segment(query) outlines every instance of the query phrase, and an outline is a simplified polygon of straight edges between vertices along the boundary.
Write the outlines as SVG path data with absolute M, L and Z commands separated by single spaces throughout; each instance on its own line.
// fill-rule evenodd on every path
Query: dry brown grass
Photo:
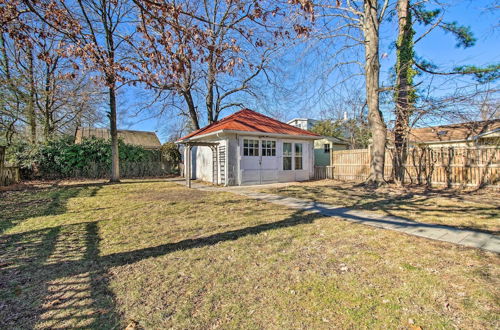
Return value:
M 399 216 L 416 221 L 483 231 L 496 234 L 500 234 L 500 191 L 489 189 L 478 190 L 426 189 L 422 187 L 410 187 L 400 188 L 390 185 L 374 189 L 358 183 L 328 180 L 302 182 L 300 185 L 294 185 L 278 188 L 267 189 L 265 192 L 316 201 L 328 204 L 372 211 L 383 214 Z
M 500 324 L 499 292 L 500 258 L 495 254 L 415 237 L 289 209 L 227 193 L 190 190 L 164 181 L 130 181 L 116 185 L 91 184 L 12 192 L 0 195 L 0 210 L 9 209 L 0 214 L 2 233 L 0 237 L 0 328 L 123 328 L 129 324 L 141 328 L 269 328 L 405 328 L 413 326 L 428 328 L 498 328 Z

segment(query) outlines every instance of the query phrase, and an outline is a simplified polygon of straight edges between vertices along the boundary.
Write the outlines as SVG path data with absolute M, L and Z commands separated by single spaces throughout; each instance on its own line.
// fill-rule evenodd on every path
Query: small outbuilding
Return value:
M 314 143 L 315 165 L 318 166 L 327 166 L 331 165 L 331 151 L 344 150 L 348 149 L 348 142 L 336 137 L 322 136 L 321 139 L 316 140 Z M 319 121 L 314 119 L 306 118 L 296 118 L 287 122 L 287 124 L 306 130 L 311 131 L 314 127 Z
M 348 142 L 336 137 L 322 136 L 321 139 L 314 141 L 315 165 L 318 166 L 331 166 L 331 155 L 332 151 L 344 150 L 348 150 Z
M 156 150 L 161 148 L 161 144 L 155 132 L 144 131 L 128 130 L 117 130 L 118 138 L 122 140 L 127 144 L 143 147 L 142 148 Z M 82 142 L 84 138 L 89 138 L 93 137 L 108 140 L 111 138 L 110 130 L 106 128 L 84 127 L 78 127 L 75 134 L 75 143 L 78 144 Z
M 303 181 L 312 178 L 314 171 L 314 140 L 322 138 L 319 135 L 290 125 L 248 109 L 243 109 L 212 124 L 198 130 L 178 140 L 177 143 L 184 145 L 184 171 L 188 184 L 193 179 L 229 186 L 236 185 L 248 185 L 281 182 Z

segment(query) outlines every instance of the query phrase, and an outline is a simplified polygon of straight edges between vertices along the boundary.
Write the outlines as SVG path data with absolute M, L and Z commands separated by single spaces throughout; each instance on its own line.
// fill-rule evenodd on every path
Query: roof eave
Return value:
M 349 144 L 348 142 L 335 137 L 325 136 L 321 136 L 320 139 L 324 139 L 328 140 L 333 143 L 340 144 L 345 144 L 345 145 Z
M 485 132 L 481 134 L 473 136 L 468 137 L 464 139 L 446 140 L 440 140 L 424 141 L 410 140 L 410 142 L 417 143 L 433 144 L 446 143 L 451 143 L 468 142 L 472 142 L 489 134 L 496 133 L 494 132 L 500 131 L 500 129 L 496 129 L 494 130 Z
M 306 139 L 315 140 L 322 139 L 322 136 L 304 135 L 298 135 L 275 133 L 258 132 L 235 130 L 220 130 L 208 133 L 195 136 L 181 140 L 176 141 L 175 144 L 181 144 L 192 141 L 197 141 L 206 138 L 222 134 L 235 134 L 257 136 L 275 137 L 294 138 Z

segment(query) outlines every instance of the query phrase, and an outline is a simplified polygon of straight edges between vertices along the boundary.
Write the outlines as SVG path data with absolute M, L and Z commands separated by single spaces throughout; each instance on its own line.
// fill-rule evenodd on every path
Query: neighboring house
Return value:
M 456 147 L 479 146 L 485 145 L 500 146 L 500 119 L 495 120 L 468 122 L 464 123 L 438 126 L 419 128 L 413 128 L 410 132 L 409 137 L 410 145 L 438 147 Z
M 335 137 L 322 136 L 321 139 L 314 141 L 315 165 L 318 166 L 327 166 L 331 165 L 331 152 L 338 150 L 344 150 L 348 149 L 348 142 Z
M 314 140 L 320 138 L 317 134 L 292 126 L 248 109 L 243 109 L 214 123 L 196 131 L 178 140 L 177 143 L 185 145 L 184 154 L 185 172 L 190 174 L 189 179 L 195 179 L 225 185 L 246 185 L 279 182 L 301 181 L 308 180 L 313 176 L 314 168 L 314 154 L 313 150 Z
M 123 130 L 118 130 L 118 138 L 124 141 L 124 143 L 128 144 L 142 147 L 146 149 L 158 149 L 162 146 L 157 136 L 154 132 L 143 131 Z M 78 127 L 76 131 L 75 138 L 75 143 L 79 144 L 84 138 L 88 138 L 92 137 L 101 138 L 107 140 L 111 138 L 109 129 L 101 128 L 96 128 Z
M 310 131 L 313 127 L 318 121 L 319 120 L 304 118 L 296 118 L 287 122 L 287 124 L 306 130 Z
M 314 145 L 315 163 L 313 163 L 317 166 L 327 166 L 331 164 L 331 151 L 338 150 L 346 150 L 348 147 L 348 143 L 338 138 L 332 137 L 322 136 L 322 138 L 314 141 Z M 311 130 L 318 120 L 303 118 L 296 118 L 286 122 L 290 125 L 303 129 L 307 130 Z

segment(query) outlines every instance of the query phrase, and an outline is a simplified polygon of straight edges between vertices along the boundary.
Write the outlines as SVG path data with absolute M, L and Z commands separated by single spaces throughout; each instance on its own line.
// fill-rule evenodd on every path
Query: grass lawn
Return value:
M 247 199 L 230 193 L 192 190 L 160 180 L 127 181 L 120 184 L 84 183 L 35 187 L 29 190 L 0 192 L 0 328 L 125 328 L 234 328 L 257 329 L 310 328 L 500 328 L 500 256 L 476 249 L 462 247 L 289 209 L 264 202 Z
M 268 189 L 264 191 L 285 196 L 307 199 L 334 205 L 349 207 L 355 209 L 368 210 L 383 214 L 403 217 L 412 220 L 427 223 L 439 224 L 500 234 L 500 192 L 492 190 L 467 191 L 453 190 L 427 190 L 423 188 L 413 187 L 400 189 L 393 186 L 371 189 L 357 183 L 327 180 L 313 181 L 285 187 Z

